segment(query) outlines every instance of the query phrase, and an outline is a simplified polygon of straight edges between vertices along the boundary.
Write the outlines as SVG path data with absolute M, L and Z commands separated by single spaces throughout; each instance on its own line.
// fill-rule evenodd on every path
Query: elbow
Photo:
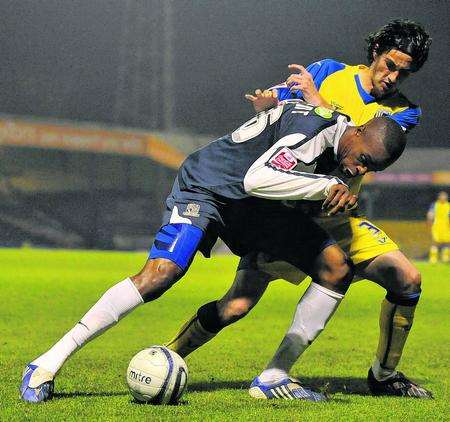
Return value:
M 258 185 L 257 178 L 254 172 L 252 173 L 248 173 L 245 177 L 243 182 L 243 186 L 246 193 L 250 195 L 255 195 L 258 189 Z

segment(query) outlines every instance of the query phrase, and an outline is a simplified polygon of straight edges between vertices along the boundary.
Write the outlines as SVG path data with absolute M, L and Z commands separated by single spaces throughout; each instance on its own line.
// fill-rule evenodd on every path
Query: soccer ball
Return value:
M 131 360 L 127 370 L 127 383 L 132 396 L 139 402 L 158 404 L 171 404 L 176 403 L 181 396 L 186 386 L 188 373 L 187 365 L 181 357 L 176 353 L 163 346 L 153 346 L 137 353 Z

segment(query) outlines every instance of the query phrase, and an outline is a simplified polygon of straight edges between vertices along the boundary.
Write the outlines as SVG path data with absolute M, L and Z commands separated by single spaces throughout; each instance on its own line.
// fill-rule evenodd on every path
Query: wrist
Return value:
M 323 106 L 324 101 L 323 99 L 318 92 L 314 93 L 313 93 L 306 95 L 303 93 L 305 100 L 309 103 L 315 106 Z
M 331 179 L 327 184 L 325 187 L 325 189 L 323 191 L 324 198 L 326 199 L 330 193 L 332 186 L 337 185 L 340 183 L 335 179 Z
M 324 200 L 325 199 L 329 196 L 331 188 L 335 185 L 341 184 L 345 186 L 348 186 L 341 181 L 335 178 L 331 179 L 330 179 L 326 186 L 323 192 L 324 196 Z

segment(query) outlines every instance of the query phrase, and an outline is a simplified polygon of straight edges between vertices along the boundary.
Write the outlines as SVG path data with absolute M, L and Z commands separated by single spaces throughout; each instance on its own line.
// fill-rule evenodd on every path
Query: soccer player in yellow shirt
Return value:
M 448 194 L 444 191 L 439 192 L 439 193 L 436 201 L 432 203 L 427 214 L 427 219 L 431 227 L 432 241 L 432 245 L 430 249 L 429 260 L 432 263 L 437 263 L 440 248 L 441 252 L 441 258 L 442 262 L 449 263 L 450 232 L 450 204 L 448 201 Z
M 388 115 L 407 131 L 417 124 L 421 113 L 419 108 L 407 100 L 398 90 L 399 85 L 411 74 L 419 70 L 427 59 L 431 38 L 419 24 L 406 20 L 397 20 L 389 23 L 367 38 L 369 67 L 364 65 L 351 66 L 329 59 L 321 60 L 305 68 L 291 64 L 291 69 L 297 72 L 289 77 L 286 82 L 267 91 L 246 96 L 258 111 L 274 105 L 278 99 L 301 98 L 318 107 L 318 112 L 325 112 L 330 107 L 350 116 L 355 124 L 363 124 L 376 115 Z M 303 209 L 304 203 L 295 205 L 316 216 L 315 221 L 329 232 L 353 261 L 357 277 L 374 281 L 386 289 L 387 294 L 381 305 L 379 342 L 374 362 L 368 373 L 368 385 L 373 394 L 421 397 L 431 397 L 431 393 L 396 371 L 413 319 L 415 308 L 420 296 L 421 277 L 419 272 L 384 232 L 355 211 L 332 217 L 316 214 L 314 209 Z M 203 305 L 197 312 L 180 330 L 168 346 L 184 357 L 211 339 L 223 328 L 246 315 L 261 297 L 270 281 L 279 278 L 298 283 L 304 279 L 303 275 L 263 254 L 242 258 L 233 285 L 220 300 Z M 343 296 L 330 291 L 321 290 L 322 300 L 317 300 L 318 294 L 312 284 L 298 303 L 292 324 L 275 355 L 264 371 L 251 383 L 250 394 L 256 398 L 304 398 L 295 394 L 297 381 L 289 376 L 290 369 L 303 352 L 320 333 L 338 306 Z M 356 183 L 349 182 L 353 192 L 358 193 L 361 180 Z M 361 155 L 361 166 L 367 166 L 371 158 Z M 340 169 L 335 170 L 342 176 Z

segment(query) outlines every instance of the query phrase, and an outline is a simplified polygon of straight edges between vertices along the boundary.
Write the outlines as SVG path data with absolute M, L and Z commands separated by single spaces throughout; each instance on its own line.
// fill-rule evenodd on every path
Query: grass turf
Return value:
M 140 405 L 133 402 L 127 390 L 124 376 L 129 359 L 139 350 L 153 344 L 161 344 L 174 334 L 181 323 L 191 316 L 201 304 L 220 297 L 232 280 L 237 261 L 235 257 L 221 256 L 208 260 L 198 257 L 184 279 L 157 301 L 139 308 L 116 327 L 89 344 L 66 364 L 56 380 L 54 401 L 36 405 L 21 402 L 18 398 L 18 386 L 24 365 L 44 351 L 67 331 L 110 285 L 137 271 L 146 258 L 144 254 L 132 253 L 30 250 L 0 250 L 0 420 L 179 420 L 381 420 L 445 420 L 450 414 L 448 406 L 449 364 L 448 357 L 449 333 L 450 265 L 418 263 L 423 275 L 423 294 L 401 366 L 405 373 L 433 391 L 436 399 L 432 401 L 397 398 L 376 398 L 369 395 L 365 380 L 376 346 L 378 334 L 378 313 L 383 290 L 367 281 L 352 286 L 345 300 L 325 331 L 294 368 L 293 373 L 306 383 L 329 392 L 332 401 L 318 404 L 299 401 L 257 401 L 248 396 L 246 388 L 263 367 L 279 343 L 289 323 L 294 306 L 308 283 L 297 287 L 281 281 L 274 282 L 258 305 L 249 316 L 225 330 L 214 340 L 187 358 L 190 373 L 188 389 L 179 406 L 160 406 Z

